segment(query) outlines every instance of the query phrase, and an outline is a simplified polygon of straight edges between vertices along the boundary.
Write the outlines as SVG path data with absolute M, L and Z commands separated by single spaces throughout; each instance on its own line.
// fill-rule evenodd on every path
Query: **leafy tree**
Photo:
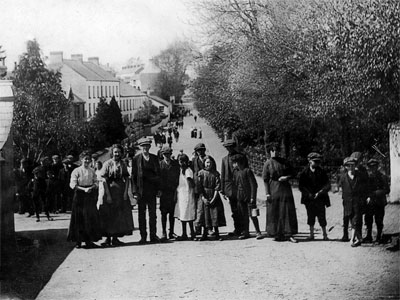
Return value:
M 14 117 L 13 121 L 14 139 L 17 154 L 16 157 L 28 157 L 34 160 L 38 160 L 42 155 L 57 151 L 57 144 L 63 137 L 59 132 L 64 132 L 65 127 L 70 121 L 70 102 L 65 96 L 61 88 L 61 74 L 47 69 L 41 57 L 39 45 L 36 40 L 27 42 L 27 52 L 22 55 L 15 71 L 15 77 L 13 81 L 16 99 L 14 109 Z
M 157 107 L 153 105 L 151 100 L 147 99 L 148 100 L 143 101 L 143 107 L 140 107 L 139 111 L 136 112 L 134 116 L 135 121 L 142 122 L 140 123 L 146 124 L 150 124 L 154 118 L 155 119 L 159 115 L 159 111 Z
M 114 97 L 112 97 L 109 105 L 105 98 L 101 98 L 95 114 L 92 120 L 90 120 L 90 126 L 96 139 L 97 140 L 93 141 L 95 147 L 104 147 L 121 141 L 125 136 L 125 127 L 122 120 L 122 115 L 119 107 Z
M 188 42 L 176 41 L 154 58 L 155 63 L 161 70 L 156 83 L 156 94 L 162 98 L 169 101 L 171 95 L 175 97 L 175 101 L 180 102 L 185 90 L 189 78 L 187 74 L 186 75 L 187 68 L 193 59 L 193 47 Z

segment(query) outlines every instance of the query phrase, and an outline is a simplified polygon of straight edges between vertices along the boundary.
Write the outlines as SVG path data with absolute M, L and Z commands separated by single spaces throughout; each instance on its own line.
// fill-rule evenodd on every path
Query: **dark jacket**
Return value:
M 234 184 L 237 190 L 237 192 L 236 196 L 237 200 L 241 202 L 250 203 L 251 198 L 252 199 L 256 200 L 257 194 L 257 189 L 258 185 L 253 172 L 248 168 L 246 168 L 242 170 L 236 170 L 234 174 Z
M 132 169 L 132 191 L 134 194 L 136 193 L 142 196 L 143 194 L 143 155 L 140 153 L 133 158 Z M 150 155 L 149 162 L 152 166 L 152 173 L 151 177 L 147 178 L 148 181 L 152 183 L 154 187 L 154 191 L 157 192 L 160 187 L 160 171 L 159 160 L 157 156 L 153 154 L 148 154 Z
M 171 163 L 168 165 L 164 160 L 160 161 L 160 174 L 161 182 L 160 189 L 163 191 L 175 191 L 179 184 L 180 168 L 180 167 L 177 161 L 172 159 L 171 158 Z
M 352 181 L 346 171 L 341 177 L 339 181 L 339 185 L 342 189 L 342 195 L 344 210 L 344 216 L 350 216 L 353 210 L 353 206 L 355 206 L 362 212 L 365 208 L 366 203 L 366 199 L 369 193 L 368 186 L 368 177 L 365 176 L 364 172 L 360 172 L 356 170 L 354 175 L 354 179 Z
M 198 178 L 198 174 L 200 170 L 204 169 L 204 165 L 203 161 L 201 161 L 200 157 L 196 155 L 193 159 L 192 162 L 191 166 L 193 170 L 194 176 L 195 187 L 194 188 L 195 194 L 199 194 Z
M 312 202 L 317 201 L 322 201 L 326 207 L 330 207 L 330 201 L 328 193 L 331 188 L 330 180 L 326 172 L 321 168 L 317 167 L 314 172 L 308 166 L 300 173 L 299 180 L 299 189 L 302 195 L 301 198 L 301 203 L 306 205 Z M 318 192 L 319 195 L 316 199 L 315 197 Z
M 387 177 L 383 174 L 378 171 L 373 173 L 369 174 L 369 178 L 368 182 L 369 188 L 370 193 L 369 193 L 368 197 L 370 197 L 371 201 L 370 203 L 378 206 L 385 206 L 387 203 L 386 194 L 390 194 L 390 190 Z
M 236 195 L 236 189 L 234 185 L 234 173 L 235 171 L 232 165 L 231 156 L 232 156 L 238 153 L 232 153 L 234 154 L 229 154 L 226 156 L 222 158 L 221 169 L 221 189 L 222 193 L 228 197 L 233 197 L 231 196 Z M 248 168 L 248 164 L 247 157 L 245 157 L 245 168 Z

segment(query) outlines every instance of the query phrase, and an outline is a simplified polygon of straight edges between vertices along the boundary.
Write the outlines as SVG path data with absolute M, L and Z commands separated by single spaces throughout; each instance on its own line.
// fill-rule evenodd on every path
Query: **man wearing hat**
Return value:
M 51 208 L 58 212 L 62 211 L 61 198 L 61 189 L 62 189 L 59 178 L 59 173 L 63 166 L 59 155 L 56 154 L 52 156 L 52 163 L 50 167 L 55 177 L 56 187 L 54 193 L 54 197 L 53 201 L 54 207 Z
M 366 177 L 363 172 L 356 170 L 356 159 L 350 157 L 344 158 L 344 165 L 347 171 L 340 176 L 339 185 L 342 189 L 342 196 L 344 209 L 343 226 L 343 234 L 342 241 L 348 241 L 348 224 L 350 220 L 352 226 L 350 242 L 352 247 L 360 246 L 362 241 L 362 215 L 365 208 L 367 195 L 368 195 L 368 177 Z
M 331 187 L 330 181 L 328 175 L 321 167 L 321 161 L 322 157 L 319 153 L 313 152 L 308 155 L 309 165 L 300 173 L 299 182 L 299 189 L 301 192 L 301 203 L 305 205 L 307 212 L 307 223 L 310 228 L 310 234 L 309 239 L 314 241 L 314 232 L 315 218 L 318 218 L 318 221 L 322 229 L 324 240 L 328 240 L 326 228 L 327 224 L 325 207 L 330 207 L 330 202 L 328 194 Z
M 199 196 L 200 193 L 198 183 L 198 175 L 199 171 L 205 168 L 205 159 L 206 155 L 205 154 L 206 148 L 204 143 L 198 143 L 194 148 L 195 152 L 195 156 L 192 160 L 192 165 L 193 169 L 195 186 L 194 188 L 195 196 L 195 200 L 197 204 L 197 214 L 196 219 L 194 223 L 196 230 L 196 234 L 200 234 L 201 228 L 200 224 L 199 226 L 199 221 L 203 219 L 202 218 L 204 213 L 202 204 L 202 200 Z
M 222 158 L 221 169 L 221 191 L 223 195 L 229 199 L 229 201 L 232 213 L 232 217 L 234 222 L 234 231 L 230 235 L 240 236 L 244 228 L 239 213 L 238 209 L 236 196 L 237 192 L 237 187 L 234 182 L 235 182 L 234 177 L 235 170 L 233 166 L 232 156 L 236 154 L 240 154 L 236 149 L 236 144 L 235 140 L 231 139 L 227 139 L 222 145 L 228 150 L 228 155 Z M 248 162 L 247 158 L 243 153 L 244 159 L 244 168 L 248 168 Z
M 161 150 L 162 155 L 163 159 L 160 163 L 160 167 L 161 187 L 160 208 L 162 220 L 162 235 L 161 240 L 166 240 L 167 238 L 166 228 L 167 222 L 167 217 L 169 220 L 169 239 L 174 239 L 174 214 L 176 199 L 176 190 L 178 186 L 179 182 L 179 175 L 180 169 L 179 165 L 177 161 L 171 158 L 172 153 L 172 149 L 168 146 L 164 146 Z
M 377 234 L 375 242 L 380 243 L 382 234 L 383 226 L 383 222 L 385 211 L 385 207 L 387 203 L 386 194 L 390 193 L 390 190 L 387 177 L 378 170 L 379 166 L 379 161 L 375 159 L 370 159 L 367 164 L 369 171 L 369 194 L 367 199 L 367 203 L 365 217 L 365 222 L 367 229 L 367 234 L 363 241 L 369 243 L 367 242 L 372 242 L 372 227 L 374 217 L 377 229 Z
M 160 189 L 160 167 L 158 157 L 155 155 L 148 152 L 151 146 L 151 140 L 147 138 L 141 138 L 138 143 L 142 150 L 142 153 L 137 154 L 134 158 L 132 164 L 132 170 L 133 178 L 132 187 L 133 193 L 137 199 L 139 216 L 139 225 L 141 240 L 138 242 L 142 244 L 146 243 L 147 236 L 146 225 L 146 209 L 148 209 L 149 215 L 150 242 L 155 243 L 159 242 L 160 240 L 156 234 L 156 196 Z

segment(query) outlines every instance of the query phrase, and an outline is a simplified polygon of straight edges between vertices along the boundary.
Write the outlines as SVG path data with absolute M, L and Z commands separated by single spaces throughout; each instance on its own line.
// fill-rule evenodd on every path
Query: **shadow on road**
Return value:
M 67 233 L 67 229 L 47 229 L 49 230 L 31 231 L 24 231 L 16 232 L 17 251 L 12 254 L 1 253 L 1 284 L 0 299 L 35 299 L 41 290 L 47 283 L 55 271 L 74 248 L 74 244 L 66 241 Z

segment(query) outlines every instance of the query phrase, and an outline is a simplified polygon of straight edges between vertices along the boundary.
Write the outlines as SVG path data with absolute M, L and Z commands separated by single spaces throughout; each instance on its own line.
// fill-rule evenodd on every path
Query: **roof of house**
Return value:
M 75 104 L 77 104 L 84 103 L 82 104 L 86 103 L 84 100 L 74 93 L 73 94 L 73 99 L 72 103 Z
M 119 80 L 107 71 L 100 66 L 95 64 L 91 62 L 83 62 L 84 65 L 92 71 L 101 77 L 105 80 L 110 81 L 119 81 Z
M 133 87 L 128 84 L 121 82 L 120 83 L 120 96 L 123 97 L 140 96 L 146 96 L 146 94 L 140 91 Z
M 151 97 L 149 98 L 160 103 L 164 105 L 169 107 L 169 106 L 173 105 L 170 102 L 163 99 L 157 96 L 152 95 L 148 97 Z

